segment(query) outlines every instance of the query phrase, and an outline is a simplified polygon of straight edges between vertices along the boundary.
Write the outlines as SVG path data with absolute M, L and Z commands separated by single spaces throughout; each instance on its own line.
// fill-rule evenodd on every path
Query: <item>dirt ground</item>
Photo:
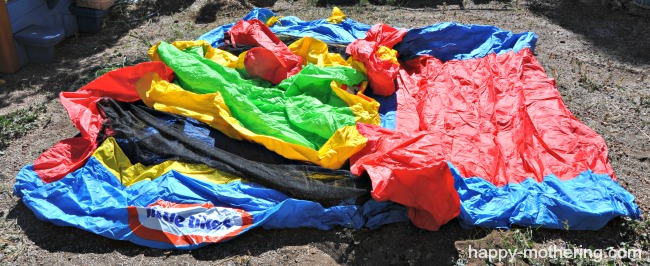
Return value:
M 642 248 L 646 260 L 619 260 L 615 263 L 648 264 L 650 223 L 620 218 L 612 221 L 604 229 L 594 232 L 516 228 L 512 230 L 462 229 L 455 220 L 435 232 L 424 231 L 408 223 L 388 225 L 374 231 L 342 229 L 323 231 L 308 229 L 280 230 L 254 230 L 229 242 L 190 251 L 149 249 L 127 242 L 111 240 L 77 229 L 60 227 L 38 220 L 12 192 L 17 172 L 58 141 L 77 134 L 57 98 L 59 92 L 75 90 L 106 71 L 145 60 L 148 47 L 158 41 L 191 40 L 219 25 L 240 20 L 254 5 L 267 6 L 281 15 L 295 15 L 307 20 L 328 17 L 333 4 L 338 4 L 350 18 L 369 24 L 381 22 L 400 27 L 413 28 L 446 21 L 493 25 L 516 32 L 533 31 L 539 36 L 536 55 L 550 76 L 554 78 L 568 108 L 582 121 L 605 138 L 609 148 L 611 162 L 620 184 L 637 197 L 637 202 L 644 215 L 650 211 L 650 42 L 650 10 L 613 10 L 605 6 L 587 5 L 574 0 L 526 1 L 465 1 L 465 9 L 460 9 L 459 2 L 403 1 L 365 1 L 281 0 L 277 1 L 213 0 L 144 0 L 140 1 L 117 1 L 99 34 L 81 34 L 67 39 L 57 47 L 57 56 L 53 63 L 45 65 L 31 64 L 12 74 L 0 74 L 6 84 L 0 86 L 0 116 L 40 106 L 38 117 L 23 134 L 17 134 L 9 146 L 0 151 L 0 264 L 24 264 L 139 265 L 159 264 L 182 265 L 192 264 L 259 265 L 334 265 L 341 264 L 380 265 L 391 264 L 444 265 L 485 264 L 485 260 L 467 259 L 468 245 L 507 249 L 523 247 L 584 247 L 592 249 Z M 519 259 L 510 263 L 572 265 L 590 262 L 573 259 L 555 259 L 541 260 Z M 399 3 L 399 5 L 374 5 L 374 3 Z

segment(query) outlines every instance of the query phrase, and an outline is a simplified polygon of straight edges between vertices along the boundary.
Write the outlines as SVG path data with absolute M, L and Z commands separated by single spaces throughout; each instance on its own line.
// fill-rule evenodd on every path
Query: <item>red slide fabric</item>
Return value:
M 395 92 L 395 80 L 398 74 L 400 67 L 399 63 L 390 58 L 382 58 L 378 53 L 381 46 L 391 48 L 399 42 L 408 31 L 404 29 L 398 30 L 385 24 L 376 24 L 368 31 L 365 39 L 359 39 L 347 46 L 346 53 L 351 55 L 354 59 L 363 63 L 366 69 L 370 84 L 375 94 L 383 96 L 389 96 Z
M 299 72 L 302 67 L 302 57 L 293 54 L 283 42 L 261 21 L 257 19 L 253 19 L 248 21 L 242 20 L 233 26 L 228 33 L 230 40 L 233 45 L 238 44 L 243 45 L 256 46 L 247 52 L 244 60 L 244 64 L 248 73 L 254 77 L 259 77 L 274 84 L 278 84 L 283 80 Z
M 454 187 L 454 182 L 445 157 L 440 153 L 442 149 L 435 138 L 425 132 L 413 134 L 401 133 L 373 125 L 358 123 L 357 128 L 361 134 L 368 138 L 365 148 L 351 158 L 352 165 L 351 170 L 354 174 L 360 175 L 364 171 L 368 173 L 371 179 L 373 189 L 371 193 L 374 199 L 381 201 L 391 200 L 409 207 L 409 216 L 414 225 L 429 230 L 438 230 L 441 225 L 458 216 L 460 209 L 460 199 Z
M 530 177 L 539 182 L 551 173 L 562 180 L 572 179 L 586 170 L 609 175 L 615 180 L 613 169 L 609 166 L 605 142 L 600 136 L 573 116 L 564 104 L 553 80 L 547 77 L 543 68 L 528 48 L 516 53 L 511 52 L 500 55 L 491 54 L 484 58 L 467 60 L 455 60 L 444 63 L 430 56 L 423 56 L 407 62 L 397 81 L 401 86 L 398 92 L 407 102 L 398 102 L 396 129 L 412 129 L 407 133 L 397 133 L 375 127 L 359 126 L 360 132 L 369 139 L 365 149 L 351 159 L 353 173 L 361 174 L 365 169 L 369 174 L 374 186 L 373 197 L 382 200 L 392 200 L 420 211 L 426 211 L 433 217 L 447 217 L 428 220 L 423 228 L 438 228 L 439 222 L 451 217 L 451 212 L 438 210 L 442 198 L 452 199 L 452 195 L 444 196 L 439 193 L 457 194 L 455 190 L 439 188 L 441 184 L 454 183 L 449 169 L 438 165 L 438 161 L 451 162 L 463 178 L 480 177 L 499 187 L 511 183 L 518 183 Z M 428 192 L 418 193 L 418 188 L 427 186 L 438 187 L 435 193 Z M 415 197 L 434 193 L 438 199 L 426 201 Z M 401 172 L 401 169 L 414 169 L 421 180 L 413 181 L 413 173 Z M 409 187 L 402 184 L 415 184 Z M 430 171 L 420 175 L 423 170 Z M 415 220 L 416 225 L 423 222 Z
M 119 101 L 132 102 L 141 100 L 135 89 L 135 84 L 145 73 L 156 72 L 162 78 L 168 81 L 174 80 L 174 72 L 162 62 L 146 62 L 135 66 L 127 67 L 112 71 L 98 78 L 75 92 L 62 92 L 59 97 L 61 103 L 67 111 L 74 125 L 80 132 L 81 136 L 63 140 L 57 143 L 51 148 L 40 155 L 34 162 L 34 171 L 47 183 L 56 181 L 83 165 L 97 147 L 97 135 L 101 128 L 103 120 L 96 106 L 96 102 L 103 97 L 109 97 Z

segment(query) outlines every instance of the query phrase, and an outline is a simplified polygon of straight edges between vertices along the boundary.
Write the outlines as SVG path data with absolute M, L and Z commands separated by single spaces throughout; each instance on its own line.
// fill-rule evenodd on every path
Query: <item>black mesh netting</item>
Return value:
M 109 98 L 104 98 L 97 105 L 103 113 L 105 120 L 100 138 L 113 136 L 132 162 L 147 165 L 155 164 L 168 160 L 174 160 L 191 163 L 200 163 L 208 166 L 282 192 L 291 197 L 319 202 L 327 206 L 335 205 L 344 200 L 366 198 L 371 187 L 368 178 L 359 178 L 345 170 L 333 170 L 284 158 L 259 144 L 232 139 L 215 129 L 195 120 L 151 109 L 139 103 L 133 104 L 118 102 Z

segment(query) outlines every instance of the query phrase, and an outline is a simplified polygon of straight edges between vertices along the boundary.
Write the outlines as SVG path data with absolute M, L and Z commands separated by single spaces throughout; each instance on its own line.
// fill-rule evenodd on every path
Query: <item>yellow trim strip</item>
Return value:
M 203 40 L 196 41 L 176 41 L 170 44 L 182 51 L 188 48 L 198 46 L 203 48 L 203 56 L 221 65 L 231 68 L 236 68 L 238 61 L 238 57 L 229 52 L 222 50 L 214 48 L 207 42 Z M 148 52 L 148 55 L 151 61 L 162 61 L 159 56 L 158 50 L 160 42 L 150 48 Z
M 173 170 L 184 175 L 203 181 L 218 184 L 225 184 L 242 179 L 209 167 L 202 164 L 191 164 L 174 161 L 166 161 L 160 164 L 152 166 L 145 166 L 141 164 L 132 164 L 128 158 L 117 144 L 114 138 L 110 137 L 103 142 L 92 155 L 125 186 L 129 186 L 144 180 L 153 180 L 166 173 Z

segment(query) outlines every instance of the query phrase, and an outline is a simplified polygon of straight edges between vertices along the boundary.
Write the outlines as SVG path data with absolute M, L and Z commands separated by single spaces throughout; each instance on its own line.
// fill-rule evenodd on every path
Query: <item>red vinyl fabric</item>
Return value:
M 253 19 L 248 21 L 242 20 L 233 26 L 228 33 L 230 40 L 233 45 L 239 44 L 244 45 L 255 46 L 246 53 L 244 60 L 244 64 L 248 73 L 253 77 L 259 77 L 274 84 L 278 84 L 283 80 L 299 72 L 302 67 L 302 57 L 294 54 L 288 48 L 263 22 L 258 19 Z
M 141 100 L 135 89 L 135 84 L 145 73 L 156 72 L 162 78 L 168 81 L 174 80 L 174 72 L 162 62 L 149 62 L 112 71 L 98 78 L 75 92 L 62 92 L 59 97 L 61 102 L 75 126 L 80 132 L 80 136 L 62 140 L 40 155 L 34 162 L 34 170 L 45 183 L 53 182 L 58 180 L 82 166 L 97 147 L 97 139 L 103 120 L 95 104 L 103 97 L 109 97 L 119 101 L 132 102 Z
M 409 208 L 409 217 L 415 226 L 429 230 L 438 230 L 441 225 L 458 216 L 460 209 L 460 201 L 459 196 L 454 187 L 454 180 L 444 155 L 434 152 L 442 149 L 433 135 L 422 133 L 411 134 L 398 132 L 372 125 L 357 123 L 357 130 L 369 140 L 363 150 L 351 157 L 352 164 L 351 169 L 352 173 L 359 175 L 365 172 L 369 173 L 373 189 L 371 193 L 374 199 L 378 201 L 390 200 L 404 205 Z
M 380 200 L 392 200 L 410 207 L 411 218 L 415 225 L 434 231 L 442 224 L 458 215 L 459 202 L 447 162 L 454 166 L 464 178 L 480 177 L 499 187 L 512 183 L 519 183 L 530 177 L 539 182 L 551 174 L 562 180 L 572 179 L 586 170 L 615 177 L 613 170 L 609 164 L 605 142 L 599 135 L 575 118 L 564 104 L 553 80 L 549 78 L 530 50 L 526 48 L 516 53 L 491 54 L 484 58 L 443 62 L 430 56 L 423 56 L 406 62 L 398 77 L 399 90 L 396 132 L 372 126 L 358 125 L 359 131 L 369 139 L 367 146 L 351 159 L 353 174 L 368 172 L 373 183 L 373 196 Z M 425 211 L 428 215 L 413 215 Z
M 399 42 L 408 31 L 404 29 L 399 30 L 391 27 L 385 24 L 376 24 L 368 31 L 365 39 L 359 39 L 348 45 L 346 52 L 351 55 L 354 59 L 363 63 L 366 68 L 371 88 L 375 94 L 383 96 L 389 96 L 395 92 L 395 80 L 398 74 L 400 67 L 399 63 L 394 59 L 387 56 L 385 58 L 378 53 L 381 47 L 391 48 Z

